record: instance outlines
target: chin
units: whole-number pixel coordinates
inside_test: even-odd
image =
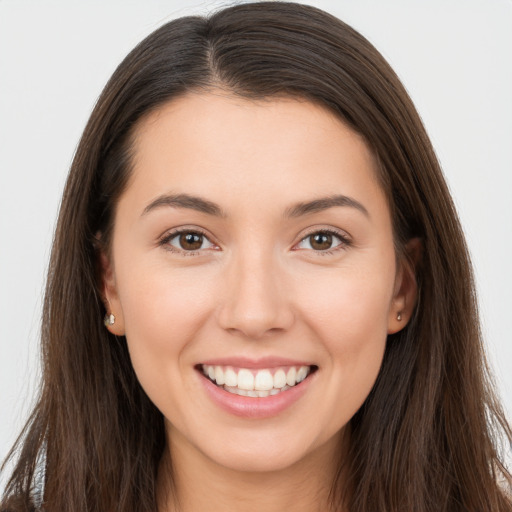
[[[317,457],[325,460],[326,454],[328,459],[337,453],[337,449],[340,445],[339,441],[343,436],[343,429],[322,441],[322,432],[312,436],[308,439],[304,435],[295,437],[288,432],[271,434],[268,430],[255,430],[251,432],[243,432],[235,433],[231,431],[229,436],[210,437],[208,444],[202,447],[197,444],[195,448],[216,465],[229,471],[251,473],[273,473],[301,466],[307,461],[312,461]]]

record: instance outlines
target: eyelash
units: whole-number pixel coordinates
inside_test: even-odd
[[[201,249],[197,250],[190,250],[179,249],[175,247],[170,244],[171,240],[183,234],[187,234],[198,235],[205,238],[210,243],[215,246],[216,245],[212,242],[207,234],[201,230],[197,228],[180,228],[167,233],[159,240],[158,245],[163,247],[170,252],[180,254],[184,256],[196,256],[201,253]]]
[[[158,245],[162,246],[168,251],[186,256],[195,256],[200,254],[203,249],[191,250],[178,249],[170,244],[171,240],[183,234],[187,234],[198,235],[205,238],[210,243],[215,246],[206,233],[198,228],[189,229],[185,228],[180,228],[167,233],[159,240]],[[332,248],[324,250],[317,250],[311,249],[311,251],[317,255],[324,256],[330,255],[339,250],[343,250],[351,246],[351,240],[342,232],[332,229],[319,229],[317,228],[304,235],[301,239],[294,247],[295,247],[314,235],[320,234],[329,235],[337,238],[340,242],[339,244]],[[308,249],[292,249],[295,250],[310,250]]]
[[[340,250],[344,250],[351,246],[352,243],[346,233],[330,228],[317,228],[311,230],[303,236],[296,246],[314,235],[322,234],[325,235],[329,235],[338,239],[340,243],[334,247],[324,250],[316,250],[310,249],[314,254],[320,256],[326,256],[331,255],[336,252]],[[293,249],[296,250],[305,250],[303,249]]]

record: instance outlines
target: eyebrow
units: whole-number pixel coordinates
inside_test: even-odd
[[[368,210],[358,201],[350,197],[343,195],[333,195],[327,197],[321,198],[306,202],[299,203],[286,210],[285,215],[287,217],[297,217],[313,213],[321,212],[334,207],[351,207],[357,209],[367,217],[370,217]]]
[[[146,215],[153,210],[165,206],[179,208],[191,209],[206,214],[221,217],[226,217],[226,215],[218,205],[208,200],[187,194],[165,194],[158,197],[145,208],[142,215]]]
[[[213,202],[199,197],[187,194],[165,194],[158,197],[149,204],[144,210],[142,215],[145,215],[154,210],[161,207],[169,207],[190,209],[213,216],[222,217],[228,217],[220,206]],[[285,210],[284,216],[290,218],[295,218],[309,214],[321,212],[334,207],[351,207],[357,209],[367,217],[370,217],[368,210],[358,201],[350,197],[343,195],[334,195],[305,202],[300,202]]]

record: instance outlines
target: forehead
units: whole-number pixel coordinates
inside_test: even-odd
[[[275,202],[292,202],[316,195],[323,196],[339,193],[382,195],[377,176],[377,167],[374,156],[362,137],[351,129],[326,108],[302,99],[292,98],[273,98],[254,101],[221,92],[190,93],[167,103],[140,121],[135,132],[134,145],[133,174],[127,191],[136,189],[139,196],[148,199],[163,192],[192,193],[210,198],[220,203],[243,197],[246,203],[267,199],[269,194],[275,196]]]
[[[222,143],[232,146],[232,151],[254,149],[259,143],[261,148],[271,149],[273,145],[283,147],[285,143],[301,142],[304,136],[315,138],[314,142],[322,141],[326,145],[341,137],[352,144],[355,150],[372,153],[362,136],[349,127],[330,110],[323,106],[300,97],[279,96],[260,99],[247,99],[220,89],[214,89],[209,92],[192,92],[178,97],[164,104],[143,118],[136,127],[135,150],[150,149],[150,138],[156,143],[161,142],[161,137],[177,136],[181,138],[194,139],[201,138],[203,147],[209,149]],[[273,137],[280,129],[279,138]]]

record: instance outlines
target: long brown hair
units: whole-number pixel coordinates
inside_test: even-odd
[[[324,105],[365,138],[380,162],[380,178],[392,212],[397,253],[403,253],[406,241],[415,236],[422,239],[423,253],[417,272],[419,299],[412,321],[399,333],[389,336],[381,371],[369,397],[351,421],[351,450],[345,462],[350,481],[337,477],[332,484],[332,510],[345,506],[350,512],[401,511],[512,511],[512,506],[498,482],[512,482],[500,456],[500,440],[512,441],[512,433],[492,388],[482,345],[471,265],[459,221],[437,160],[417,112],[395,73],[372,45],[352,28],[325,12],[303,5],[268,1],[231,7],[207,17],[185,17],[164,25],[139,44],[118,67],[99,98],[79,144],[65,188],[52,253],[45,298],[42,331],[43,378],[39,401],[9,458],[18,457],[0,511],[44,511],[156,511],[156,475],[165,444],[163,417],[141,389],[132,368],[124,337],[113,337],[103,326],[104,307],[98,285],[98,232],[102,233],[103,248],[109,248],[115,204],[125,188],[130,173],[132,136],[139,120],[169,100],[193,90],[221,87],[244,97],[265,98],[280,95],[300,97]]]

